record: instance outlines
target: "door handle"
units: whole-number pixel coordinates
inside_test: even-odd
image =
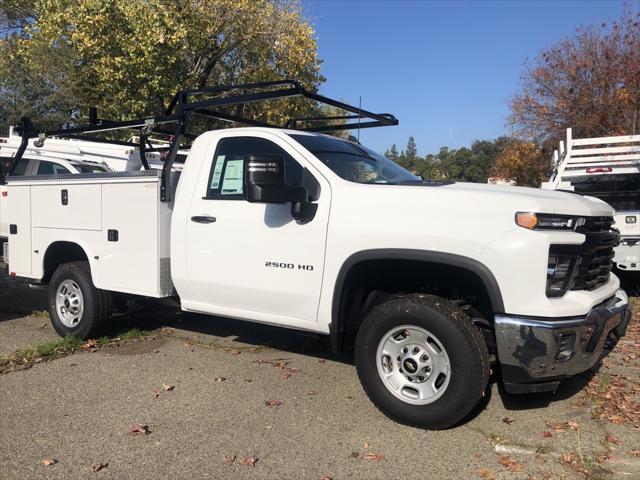
[[[191,217],[191,221],[198,223],[206,223],[204,224],[212,223],[216,222],[216,217],[209,216],[203,215],[205,216],[193,216]]]

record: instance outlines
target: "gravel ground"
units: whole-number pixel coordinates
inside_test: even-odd
[[[640,436],[632,409],[627,420],[599,414],[597,400],[587,395],[586,383],[607,403],[607,392],[623,393],[637,402],[640,388],[639,338],[631,337],[611,356],[593,379],[586,375],[564,384],[555,395],[508,396],[494,383],[483,404],[473,416],[452,430],[433,432],[401,426],[387,419],[368,401],[359,384],[351,357],[331,355],[326,339],[275,328],[227,319],[188,315],[147,305],[128,319],[118,319],[117,328],[126,329],[129,322],[142,328],[166,328],[151,338],[127,342],[78,353],[0,375],[0,479],[51,478],[154,478],[367,479],[402,478],[527,479],[640,478]],[[0,277],[0,356],[30,344],[57,338],[43,312],[47,294],[4,276]],[[127,431],[136,421],[148,426],[151,434],[129,435]],[[91,470],[94,464],[109,464],[96,473]],[[43,466],[42,459],[56,459],[55,465]],[[241,463],[248,458],[258,459],[254,466]],[[282,405],[266,406],[269,400],[280,400]]]

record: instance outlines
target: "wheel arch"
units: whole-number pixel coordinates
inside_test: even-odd
[[[347,322],[348,313],[346,309],[352,285],[350,285],[352,274],[360,266],[367,264],[374,267],[381,262],[411,262],[424,268],[434,267],[454,269],[459,272],[466,272],[475,278],[484,288],[492,313],[504,313],[504,305],[501,292],[495,277],[487,266],[475,259],[457,254],[411,249],[372,249],[354,253],[346,259],[340,269],[334,286],[331,310],[331,322],[329,326],[331,347],[334,352],[339,353],[342,349]],[[377,296],[378,292],[370,292],[368,297]],[[365,306],[370,299],[365,302]]]
[[[76,242],[64,241],[54,241],[48,246],[43,256],[42,269],[42,283],[46,284],[50,281],[51,277],[60,264],[76,261],[85,261],[89,262],[89,257],[85,248]]]

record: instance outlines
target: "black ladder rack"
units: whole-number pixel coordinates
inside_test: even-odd
[[[95,106],[90,109],[89,124],[48,131],[36,129],[29,118],[22,118],[17,130],[21,137],[21,143],[12,161],[8,174],[12,175],[26,148],[30,138],[39,138],[43,140],[48,137],[71,138],[129,146],[139,149],[141,161],[145,169],[150,169],[144,153],[152,151],[162,151],[165,157],[161,180],[161,202],[171,201],[170,175],[178,150],[186,147],[179,145],[182,139],[193,139],[198,135],[188,131],[188,122],[193,115],[249,126],[292,129],[313,132],[327,132],[396,125],[399,121],[391,114],[385,113],[377,114],[318,94],[308,90],[295,80],[283,80],[183,90],[175,95],[163,115],[122,121],[99,119]],[[291,118],[282,126],[216,110],[220,107],[246,104],[293,97],[303,97],[319,104],[328,105],[350,113],[343,115]],[[126,129],[139,131],[139,142],[127,142],[99,138],[88,134]],[[169,137],[169,145],[165,147],[153,147],[149,139],[150,135],[163,135]],[[4,183],[4,175],[0,174],[0,183]],[[346,122],[338,124],[332,123],[337,121]]]

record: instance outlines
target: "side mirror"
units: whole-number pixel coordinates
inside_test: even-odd
[[[285,178],[284,157],[281,155],[246,155],[244,163],[244,186],[245,196],[248,201],[252,203],[273,203],[282,204],[290,202],[303,202],[307,200],[307,193],[305,188],[301,187],[293,187],[285,185]]]
[[[311,221],[315,216],[318,205],[310,202],[308,193],[306,188],[289,186],[285,184],[285,163],[283,155],[246,155],[244,163],[244,189],[246,201],[253,203],[270,203],[283,204],[291,202],[291,215],[297,221],[303,223]]]

